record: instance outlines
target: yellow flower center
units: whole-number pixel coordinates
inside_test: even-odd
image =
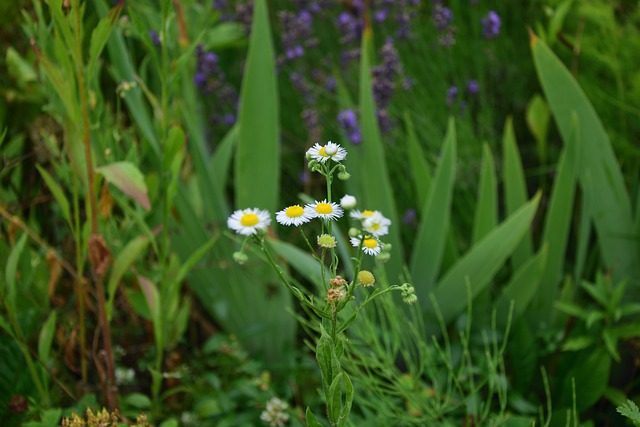
[[[325,148],[324,146],[319,149],[318,154],[323,157],[329,157],[329,156],[326,152]]]
[[[288,207],[285,211],[286,216],[291,217],[299,217],[303,215],[304,213],[304,209],[298,205],[293,205],[295,206]]]
[[[332,206],[328,203],[318,203],[315,208],[316,212],[320,214],[330,214],[334,211],[333,210]]]
[[[369,210],[365,210],[362,212],[362,216],[365,217],[372,216],[374,213],[374,211]]]
[[[373,274],[369,271],[365,270],[363,270],[359,272],[357,276],[362,285],[367,286],[372,286],[375,282],[375,278]]]
[[[258,216],[256,214],[252,213],[245,213],[240,220],[241,225],[242,225],[246,227],[250,227],[255,225],[258,224],[259,220]]]
[[[375,231],[379,230],[381,225],[378,223],[374,223],[370,225],[370,228]]]
[[[378,247],[378,243],[376,239],[368,237],[364,239],[363,244],[366,247],[370,249],[374,249],[374,248]]]

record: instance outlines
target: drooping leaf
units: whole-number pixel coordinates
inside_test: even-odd
[[[569,71],[542,40],[531,34],[531,49],[537,74],[563,140],[566,144],[572,138],[573,116],[576,115],[580,135],[578,172],[581,189],[590,203],[590,213],[594,222],[603,259],[607,267],[611,270],[614,282],[631,276],[636,282],[640,276],[639,249],[635,238],[630,199],[625,186],[623,176],[607,134],[592,104]]]
[[[151,207],[143,174],[140,171],[137,166],[130,162],[117,162],[96,168],[96,172],[104,176],[107,181],[115,186],[124,193],[129,195],[145,209],[150,211]]]

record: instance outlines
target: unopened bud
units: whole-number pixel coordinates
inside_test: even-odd
[[[248,261],[248,259],[247,255],[243,252],[238,251],[233,253],[233,257],[234,261],[241,265],[242,265]]]

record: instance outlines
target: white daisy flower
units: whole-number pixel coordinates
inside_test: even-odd
[[[353,247],[360,247],[362,241],[362,249],[367,255],[376,256],[380,254],[382,248],[382,244],[373,236],[361,236],[349,238]]]
[[[313,216],[312,215],[309,209],[302,207],[298,205],[292,205],[276,213],[276,221],[282,225],[291,226],[291,225],[298,226],[305,223],[309,222]]]
[[[359,210],[355,210],[350,213],[351,217],[355,219],[362,220],[374,215],[374,214],[379,213],[379,211],[369,210],[365,210],[361,211]]]
[[[342,217],[344,210],[334,202],[327,202],[325,199],[321,202],[316,201],[312,204],[308,204],[304,207],[309,209],[313,218],[319,218],[327,220],[333,220]]]
[[[377,237],[385,235],[389,232],[388,228],[391,224],[391,221],[387,218],[383,216],[380,212],[376,211],[372,215],[365,217],[362,223],[363,225],[363,229],[369,233]]]
[[[227,220],[227,226],[237,233],[244,235],[251,235],[255,234],[260,230],[265,230],[270,223],[271,219],[268,211],[255,208],[249,208],[235,211]]]
[[[308,159],[312,159],[317,161],[323,163],[330,159],[336,162],[339,162],[345,159],[347,154],[346,150],[339,145],[330,141],[325,145],[323,146],[318,143],[314,144],[306,153]]]
[[[356,206],[357,202],[356,198],[352,195],[346,194],[340,199],[340,203],[341,207],[347,210],[353,209]]]

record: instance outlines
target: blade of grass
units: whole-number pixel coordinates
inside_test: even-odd
[[[520,154],[517,145],[513,128],[512,120],[510,117],[506,122],[503,135],[503,153],[504,169],[503,174],[506,210],[508,216],[527,202],[527,189]],[[528,233],[513,254],[512,259],[512,265],[514,269],[518,268],[531,257],[533,250],[532,236]]]
[[[415,186],[416,206],[423,207],[427,197],[429,186],[431,182],[431,172],[423,154],[420,144],[416,135],[413,123],[409,112],[405,110],[404,119],[407,135],[407,155],[409,159],[409,164]]]
[[[590,208],[603,258],[606,265],[612,272],[613,280],[618,281],[627,277],[633,278],[635,284],[640,276],[640,255],[634,233],[630,199],[625,186],[623,176],[607,134],[592,104],[569,71],[542,40],[531,34],[531,49],[537,74],[559,130],[565,143],[571,139],[572,115],[576,114],[580,128],[579,180],[581,188],[591,202]]]
[[[478,194],[478,200],[475,211],[474,221],[472,235],[472,241],[474,245],[484,236],[494,229],[497,224],[498,219],[497,206],[497,182],[495,168],[492,154],[489,145],[485,143],[483,147],[483,159]]]
[[[235,181],[236,206],[240,208],[255,207],[275,211],[278,203],[280,174],[279,109],[274,54],[266,0],[256,0],[254,4],[253,21],[240,98],[239,117],[239,132],[236,146]]]
[[[440,269],[449,227],[452,195],[455,178],[456,148],[456,137],[454,121],[450,119],[447,133],[443,145],[439,164],[431,183],[429,192],[422,210],[422,217],[417,232],[410,263],[410,273],[413,280],[418,298],[424,301],[433,290]]]

